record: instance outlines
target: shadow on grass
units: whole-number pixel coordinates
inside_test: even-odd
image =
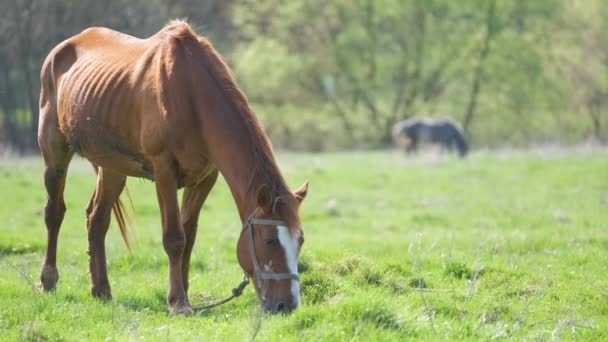
[[[160,290],[156,290],[152,295],[132,296],[125,296],[117,298],[113,302],[126,309],[130,311],[148,311],[160,313],[168,313],[166,299],[164,291]]]
[[[2,258],[11,255],[19,255],[37,252],[43,249],[42,244],[32,243],[23,243],[9,244],[5,242],[0,242],[0,258]]]
[[[347,333],[346,337],[353,337],[362,326],[368,325],[375,329],[392,331],[404,337],[413,337],[417,336],[417,332],[415,328],[396,314],[393,308],[387,307],[382,300],[366,300],[353,299],[343,302],[341,305],[297,311],[291,324],[291,328],[297,331],[312,330],[315,325],[325,325],[329,322],[333,324],[340,324],[346,327],[343,331]],[[349,333],[354,335],[348,336]]]
[[[302,271],[302,290],[303,300],[310,305],[324,302],[340,292],[341,287],[345,284],[351,283],[358,287],[380,287],[385,288],[398,295],[417,289],[424,289],[433,290],[425,279],[414,276],[411,270],[412,266],[410,262],[396,263],[374,263],[371,259],[357,255],[350,255],[334,262],[328,263],[315,262],[307,258],[301,259],[299,265]],[[466,272],[455,266],[456,271],[460,271],[457,276],[464,272],[473,274],[475,272]]]
[[[20,337],[22,341],[65,341],[67,340],[59,336],[57,332],[53,332],[49,333],[42,328],[37,326],[37,322],[33,321],[27,321],[22,327],[22,331]]]
[[[130,296],[119,298],[112,302],[128,311],[163,313],[169,315],[169,310],[166,300],[166,296],[163,290],[156,290],[152,296]],[[236,312],[243,303],[237,303],[238,299],[232,302],[210,309],[201,309],[200,307],[208,304],[217,302],[219,298],[206,294],[195,293],[190,295],[190,301],[193,307],[194,313],[193,317],[204,318],[218,315],[218,312],[227,311]]]

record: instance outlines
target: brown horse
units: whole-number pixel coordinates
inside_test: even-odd
[[[307,192],[307,183],[292,194],[278,168],[269,141],[223,60],[207,39],[197,36],[186,22],[173,21],[156,34],[146,39],[139,39],[105,28],[90,28],[56,46],[47,57],[41,71],[40,120],[38,139],[45,163],[44,181],[48,196],[45,214],[48,237],[47,253],[41,273],[41,286],[45,291],[54,290],[59,277],[56,265],[56,253],[58,234],[66,210],[63,197],[67,168],[74,153],[78,153],[90,161],[98,172],[96,188],[86,210],[89,248],[92,296],[111,299],[111,291],[107,275],[105,241],[113,207],[126,243],[125,227],[119,196],[123,190],[127,176],[143,177],[154,181],[162,220],[163,244],[169,260],[169,285],[167,300],[171,313],[193,313],[187,295],[190,257],[195,239],[200,210],[220,171],[228,183],[244,226],[237,244],[237,257],[242,268],[253,280],[257,294],[264,309],[271,312],[289,311],[299,306],[300,300],[297,260],[303,239],[298,209]],[[185,186],[180,213],[176,190]]]

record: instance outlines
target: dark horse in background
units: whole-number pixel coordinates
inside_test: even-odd
[[[406,147],[406,152],[411,153],[417,151],[419,144],[423,141],[439,145],[443,148],[449,151],[456,150],[461,158],[467,155],[469,147],[463,130],[454,121],[447,119],[411,118],[406,120],[398,122],[393,126],[393,137],[397,143],[404,142]]]

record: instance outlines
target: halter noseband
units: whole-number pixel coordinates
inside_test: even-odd
[[[254,237],[253,230],[255,225],[279,226],[282,225],[288,227],[284,221],[268,219],[254,218],[255,210],[248,219],[243,227],[243,230],[249,230],[249,249],[254,268],[254,276],[259,280],[284,280],[289,279],[299,281],[299,275],[292,273],[280,273],[263,271],[255,254]]]

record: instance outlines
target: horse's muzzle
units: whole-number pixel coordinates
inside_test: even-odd
[[[291,299],[290,300],[280,301],[282,300],[270,301],[264,302],[262,305],[264,312],[272,314],[287,314],[291,312],[298,307],[298,303],[295,300]]]

